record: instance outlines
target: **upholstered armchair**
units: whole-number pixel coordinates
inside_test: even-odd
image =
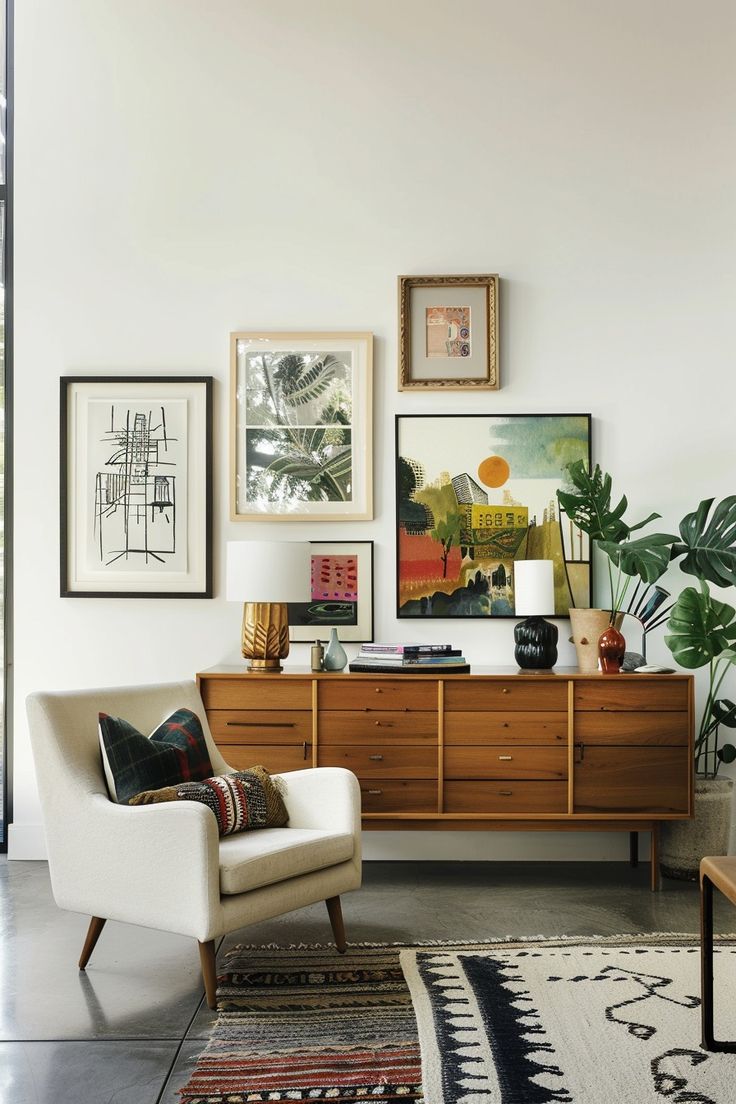
[[[147,735],[177,708],[189,708],[200,717],[215,775],[230,770],[213,743],[196,683],[189,682],[64,692],[33,693],[27,700],[30,733],[45,824],[51,880],[55,901],[60,907],[92,916],[78,967],[84,970],[107,918],[191,936],[198,941],[207,1003],[215,1008],[216,978],[215,941],[227,933],[325,899],[337,949],[346,948],[339,895],[361,886],[360,793],[354,774],[341,768],[320,768],[282,774],[289,820],[286,828],[265,828],[219,838],[215,815],[203,804],[181,801],[132,807],[109,800],[98,741],[98,712],[123,717]]]

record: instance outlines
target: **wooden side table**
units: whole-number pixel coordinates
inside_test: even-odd
[[[701,998],[702,1044],[705,1050],[716,1052],[736,1052],[736,1041],[719,1041],[714,1038],[714,982],[713,973],[714,959],[713,936],[713,891],[714,885],[732,904],[736,905],[736,857],[705,857],[700,863],[701,910]]]

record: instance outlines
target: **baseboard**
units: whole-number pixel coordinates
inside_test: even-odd
[[[43,824],[33,824],[11,823],[8,827],[8,860],[46,860],[47,852]]]

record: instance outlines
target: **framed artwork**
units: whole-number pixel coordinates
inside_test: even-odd
[[[499,277],[494,274],[481,275],[427,276],[399,276],[400,351],[399,390],[463,390],[496,389],[500,386],[498,353],[499,327],[498,297]]]
[[[397,611],[398,618],[478,618],[514,617],[514,565],[520,559],[550,559],[554,562],[555,616],[566,616],[570,606],[590,606],[592,587],[590,546],[587,536],[558,512],[557,489],[567,489],[565,466],[581,458],[590,464],[591,422],[590,414],[474,415],[400,415],[396,417]]]
[[[212,376],[61,377],[60,443],[61,500],[61,597],[212,598]]]
[[[291,642],[308,642],[327,637],[332,627],[337,628],[341,642],[364,642],[373,640],[373,541],[339,541],[335,542],[312,542],[311,567],[311,601],[303,603],[287,603],[290,635]]]
[[[372,335],[367,333],[232,333],[231,338],[231,520],[368,520],[372,518]]]

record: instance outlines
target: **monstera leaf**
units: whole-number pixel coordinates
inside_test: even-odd
[[[672,550],[672,559],[685,555],[680,568],[685,572],[722,587],[736,585],[736,494],[725,498],[717,505],[708,524],[708,518],[714,499],[703,500],[696,511],[687,515],[680,524],[681,542],[675,543]]]
[[[600,541],[599,546],[621,570],[625,574],[631,576],[638,575],[646,584],[653,584],[663,575],[669,565],[672,545],[676,538],[674,534],[657,533],[620,544],[610,541]]]
[[[624,540],[635,530],[661,516],[655,512],[643,521],[631,526],[622,519],[628,505],[627,496],[622,496],[616,507],[611,504],[612,480],[610,475],[603,472],[597,464],[592,473],[588,471],[584,461],[575,461],[566,467],[569,478],[578,493],[558,491],[558,498],[561,508],[582,531],[595,541],[619,543]]]
[[[736,651],[732,646],[736,638],[736,610],[729,605],[714,599],[705,584],[703,592],[689,586],[679,596],[674,606],[667,626],[670,631],[665,637],[665,643],[681,666],[688,669],[694,669],[704,666],[716,658],[736,664]]]

